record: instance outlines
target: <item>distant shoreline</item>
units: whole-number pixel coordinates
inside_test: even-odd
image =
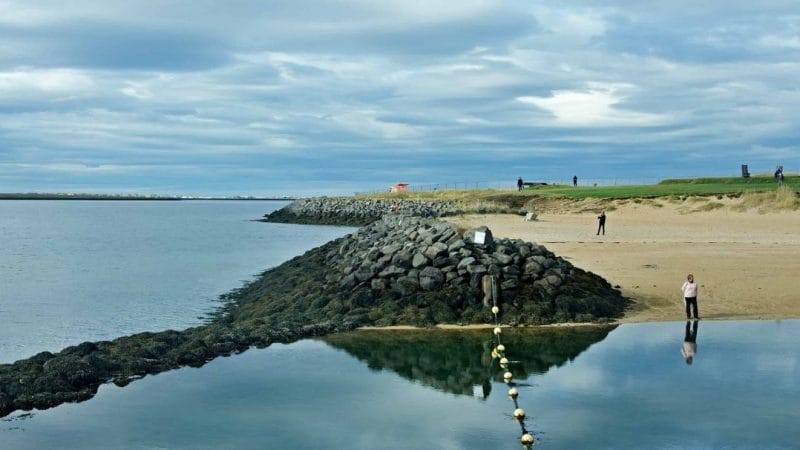
[[[152,196],[130,195],[109,195],[101,194],[97,195],[87,194],[30,194],[8,193],[0,193],[0,200],[83,200],[146,201],[190,201],[203,200],[268,201],[292,201],[297,199],[293,197],[208,197],[194,196],[190,197],[178,196]]]

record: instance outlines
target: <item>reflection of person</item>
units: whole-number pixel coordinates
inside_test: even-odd
[[[518,192],[523,190],[523,184],[524,186],[523,180],[520,176],[517,181]]]
[[[606,216],[604,211],[602,211],[600,215],[598,217],[598,228],[597,235],[600,235],[602,229],[602,233],[604,236],[605,232],[605,228]]]
[[[697,350],[697,346],[696,342],[698,329],[698,321],[687,321],[686,324],[684,341],[682,347],[681,352],[687,364],[691,365],[696,354]]]
[[[695,319],[699,319],[698,312],[697,295],[698,287],[694,280],[693,275],[689,274],[687,277],[687,281],[682,285],[682,289],[684,296],[687,319],[691,319],[690,308],[691,308]]]

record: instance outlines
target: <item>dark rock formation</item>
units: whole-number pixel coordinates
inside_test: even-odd
[[[457,202],[448,200],[370,199],[356,199],[348,197],[320,197],[296,200],[285,207],[264,216],[263,221],[268,222],[362,226],[379,219],[384,215],[396,212],[403,215],[426,217],[437,217],[458,215],[471,210]]]
[[[213,358],[280,342],[350,330],[358,326],[407,324],[425,326],[441,323],[489,323],[493,316],[483,304],[485,275],[494,276],[500,291],[501,321],[508,324],[535,324],[562,321],[591,321],[620,316],[628,302],[603,279],[573,266],[541,246],[517,240],[493,239],[488,229],[462,231],[447,223],[416,217],[390,215],[356,232],[325,244],[262,274],[257,280],[222,297],[226,303],[207,325],[184,330],[143,333],[95,343],[88,342],[54,353],[44,352],[12,364],[0,365],[0,417],[18,409],[47,408],[65,402],[86,400],[95,394],[100,384],[110,381],[122,386],[137,378],[183,366],[201,366]],[[475,232],[483,233],[483,243],[475,243]]]

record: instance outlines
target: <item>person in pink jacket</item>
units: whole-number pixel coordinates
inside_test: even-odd
[[[694,280],[693,274],[689,274],[687,277],[687,281],[683,283],[682,288],[685,304],[687,320],[692,318],[690,312],[690,306],[695,319],[699,319],[698,312],[697,297],[698,287]]]

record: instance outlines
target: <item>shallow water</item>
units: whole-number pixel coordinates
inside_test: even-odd
[[[514,406],[488,352],[493,347],[490,330],[470,332],[364,332],[294,343],[217,359],[199,369],[187,368],[148,377],[123,388],[105,384],[93,400],[26,415],[16,414],[0,423],[0,439],[4,448],[169,449],[255,448],[332,449],[439,449],[519,449],[520,426],[510,417]],[[774,321],[699,322],[697,333],[697,353],[692,365],[687,365],[680,352],[685,336],[684,322],[633,324],[604,328],[509,331],[502,334],[519,384],[519,406],[527,411],[526,427],[537,437],[535,448],[560,449],[707,449],[794,449],[800,441],[800,353],[800,320]]]
[[[214,310],[219,295],[239,287],[259,273],[305,251],[349,232],[352,228],[260,223],[253,221],[287,202],[237,201],[0,201],[0,363],[12,362],[45,350],[54,351],[88,340],[104,340],[137,332],[184,328],[202,323],[202,317]]]

